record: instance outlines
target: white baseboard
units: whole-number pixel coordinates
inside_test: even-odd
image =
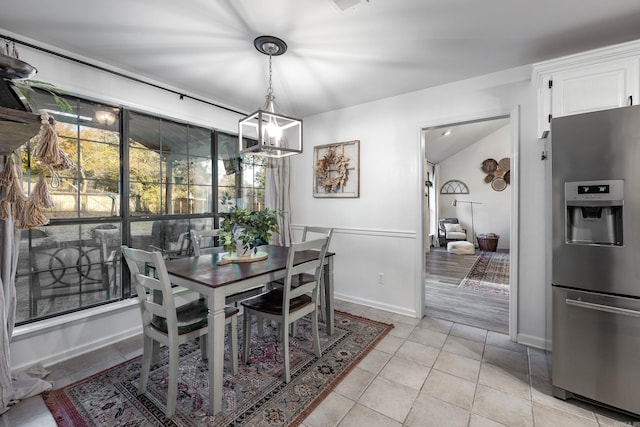
[[[383,304],[377,301],[369,300],[361,298],[343,294],[335,293],[333,298],[345,301],[383,310],[398,314],[416,318],[420,315],[414,310],[408,310],[402,307],[397,306],[388,304]]]
[[[551,341],[544,338],[545,337],[540,337],[524,334],[518,334],[517,338],[517,342],[528,346],[544,350],[551,350]]]
[[[64,351],[49,355],[36,359],[32,359],[27,362],[22,364],[18,363],[13,363],[12,368],[12,372],[16,372],[34,365],[40,365],[48,367],[85,354],[110,346],[117,342],[140,335],[142,332],[139,327],[135,327],[128,330],[122,331],[118,333],[103,337],[98,340],[75,346]]]
[[[119,341],[142,334],[139,308],[135,299],[103,305],[96,308],[57,317],[17,328],[11,342],[11,349],[12,371],[16,372],[35,365],[50,366],[67,360],[105,347]]]

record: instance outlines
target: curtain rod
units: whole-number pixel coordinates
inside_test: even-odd
[[[77,63],[86,66],[124,78],[130,80],[162,90],[178,95],[181,100],[186,98],[225,110],[231,112],[242,115],[247,115],[247,114],[228,107],[223,106],[215,103],[170,89],[120,72],[111,70],[79,59],[44,48],[15,38],[13,37],[0,34],[0,38],[13,43],[17,43],[27,47]]]

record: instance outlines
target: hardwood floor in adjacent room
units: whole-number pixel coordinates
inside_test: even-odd
[[[457,287],[474,264],[480,253],[477,249],[475,254],[463,255],[448,253],[445,248],[431,248],[430,253],[426,254],[425,307],[425,315],[432,317],[439,318],[485,329],[508,334],[509,324],[509,296],[504,296],[461,289]]]

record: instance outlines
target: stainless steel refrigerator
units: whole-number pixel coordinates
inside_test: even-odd
[[[640,105],[558,118],[552,121],[551,141],[553,200],[553,269],[552,278],[553,308],[552,379],[554,396],[564,399],[571,397],[587,398],[633,414],[640,414]]]

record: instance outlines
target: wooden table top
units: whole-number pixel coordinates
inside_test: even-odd
[[[258,247],[259,251],[267,252],[268,256],[265,260],[242,263],[230,263],[222,265],[218,264],[220,254],[214,253],[193,257],[183,258],[166,261],[167,271],[172,275],[203,284],[215,288],[287,268],[286,267],[288,252],[288,246],[266,245]],[[298,253],[294,261],[295,265],[318,258],[318,252],[310,250]],[[327,257],[335,254],[327,252]]]

